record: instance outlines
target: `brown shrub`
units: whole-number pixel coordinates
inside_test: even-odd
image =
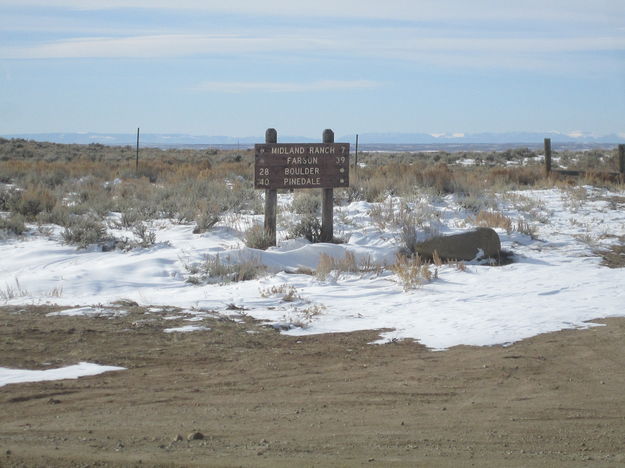
[[[13,211],[22,215],[28,220],[34,220],[39,213],[44,212],[50,212],[57,203],[57,199],[52,191],[42,187],[31,187],[21,192],[18,192],[11,211]]]
[[[512,232],[513,227],[511,219],[499,212],[493,211],[480,211],[473,217],[468,220],[477,226],[483,227],[500,228],[504,229],[508,233]]]

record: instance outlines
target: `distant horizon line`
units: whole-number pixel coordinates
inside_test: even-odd
[[[543,144],[544,138],[550,138],[554,143],[587,144],[616,144],[625,143],[625,132],[605,134],[578,131],[565,133],[557,131],[536,132],[528,131],[516,132],[435,133],[417,132],[376,132],[348,133],[336,137],[336,141],[345,141],[354,142],[357,136],[361,145],[374,145],[385,144],[389,145],[494,144],[513,144],[536,145]],[[99,143],[113,146],[135,144],[137,140],[137,132],[29,132],[27,133],[10,133],[0,134],[0,137],[8,139],[22,139],[54,143],[79,144]],[[147,146],[172,145],[251,145],[264,142],[264,135],[252,136],[204,135],[170,132],[147,132],[143,133],[139,132],[139,143]],[[279,135],[279,142],[285,143],[302,142],[317,142],[321,139],[298,135]]]

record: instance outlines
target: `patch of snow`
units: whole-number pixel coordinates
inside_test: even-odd
[[[51,313],[45,314],[48,316],[118,316],[125,315],[128,313],[127,311],[103,308],[101,307],[79,307]]]
[[[90,376],[112,371],[126,370],[122,367],[112,366],[106,366],[85,362],[81,362],[77,364],[61,368],[44,370],[31,370],[6,368],[0,367],[0,387],[10,384],[18,383],[48,381],[67,379],[74,379],[85,376]]]
[[[187,325],[185,326],[169,328],[164,329],[165,334],[166,333],[184,333],[198,331],[203,331],[210,330],[210,328],[201,326],[191,325]]]

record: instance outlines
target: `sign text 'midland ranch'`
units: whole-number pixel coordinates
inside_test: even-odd
[[[271,154],[276,155],[306,154],[314,155],[323,154],[335,154],[337,150],[335,144],[324,144],[312,146],[310,145],[306,146],[300,145],[284,145],[278,146],[277,144],[270,148]]]
[[[322,188],[345,187],[349,186],[349,143],[315,143],[305,144],[298,143],[294,144],[255,144],[255,187],[268,189],[287,188]]]

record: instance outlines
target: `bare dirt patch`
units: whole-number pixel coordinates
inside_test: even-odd
[[[594,252],[602,258],[602,265],[606,266],[610,268],[625,268],[625,235],[619,238],[619,243],[613,245],[606,249],[598,249]]]
[[[621,268],[625,267],[625,245],[619,244],[620,245],[615,245],[606,250],[601,251],[600,254],[602,258],[602,265],[606,266],[610,268]]]
[[[368,344],[379,336],[376,331],[289,338],[243,316],[240,323],[212,315],[191,323],[181,310],[151,311],[130,305],[125,315],[102,314],[91,317],[46,316],[55,309],[44,307],[0,307],[0,366],[39,369],[86,361],[126,367],[126,370],[72,380],[8,385],[0,388],[0,467],[242,466],[274,467],[301,466],[571,466],[622,466],[625,462],[625,319],[602,320],[607,326],[545,334],[507,347],[459,347],[436,353],[410,341],[377,346]],[[188,333],[163,333],[164,329],[194,323],[211,329]]]

